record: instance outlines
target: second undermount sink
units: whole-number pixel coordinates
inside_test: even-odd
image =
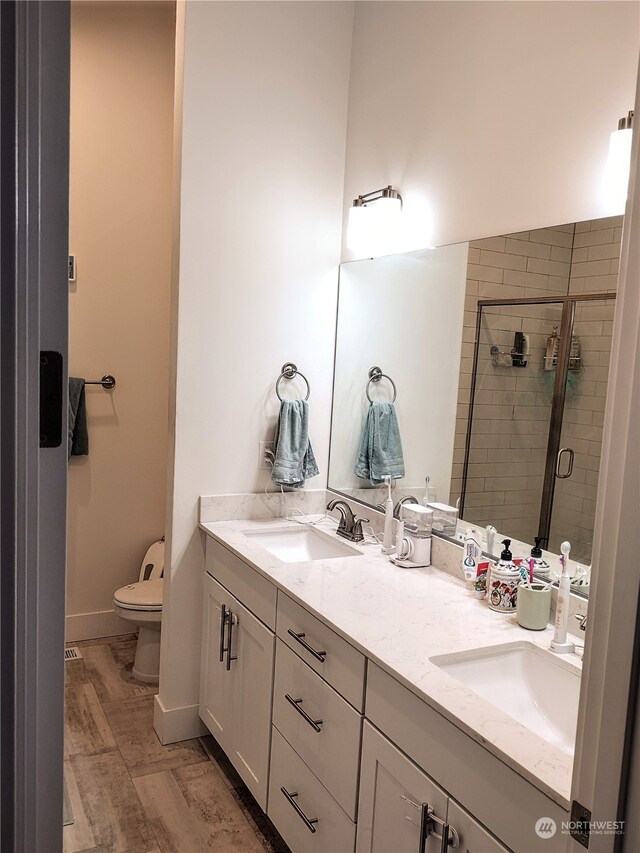
[[[331,535],[311,527],[295,527],[289,526],[280,528],[249,531],[244,531],[245,536],[265,549],[284,562],[302,562],[352,556],[360,556],[361,552]]]
[[[431,657],[432,662],[484,699],[567,754],[574,753],[580,685],[580,671],[565,660],[528,642],[518,642],[453,654]]]

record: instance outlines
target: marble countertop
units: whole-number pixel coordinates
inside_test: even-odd
[[[381,554],[379,544],[364,542],[354,546],[362,555],[285,564],[242,532],[298,525],[296,521],[281,518],[201,523],[200,528],[244,560],[284,592],[326,623],[366,656],[564,808],[569,808],[573,758],[483,699],[429,660],[433,656],[522,641],[547,649],[553,632],[551,626],[542,631],[528,631],[518,626],[514,615],[492,612],[484,601],[477,600],[464,582],[434,567],[402,570]],[[319,530],[335,533],[336,523],[326,518],[317,525]],[[579,671],[582,665],[579,654],[561,656]]]

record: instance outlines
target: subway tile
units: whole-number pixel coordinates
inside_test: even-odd
[[[620,255],[620,246],[617,244],[604,244],[600,245],[596,245],[588,247],[588,261],[606,259],[619,259]]]
[[[557,261],[547,260],[536,257],[529,257],[527,260],[527,271],[537,273],[556,276],[568,282],[570,267],[569,263]]]
[[[530,287],[546,290],[548,283],[548,274],[538,274],[532,271],[509,269],[504,269],[504,284],[512,285],[525,288]]]
[[[510,254],[515,254],[527,257],[535,257],[545,259],[550,259],[553,247],[547,244],[533,243],[529,241],[513,239],[507,239],[506,244],[503,250]]]
[[[475,248],[470,244],[467,261],[469,263],[478,264],[480,257],[480,250],[477,248]]]
[[[487,265],[468,263],[467,270],[467,278],[483,282],[501,283],[503,278],[503,269]]]
[[[576,234],[574,240],[574,248],[578,248],[588,246],[592,246],[597,244],[612,243],[614,240],[614,231],[612,227],[599,230]]]
[[[480,250],[492,251],[500,253],[504,253],[506,240],[504,236],[495,236],[497,237],[492,237],[471,241],[469,245],[472,248]]]
[[[522,270],[526,268],[526,259],[516,255],[509,255],[505,253],[485,250],[481,250],[481,259],[480,261],[481,267],[485,265],[493,268],[510,269],[520,269]]]
[[[594,261],[589,261],[581,263],[576,263],[572,265],[572,274],[579,276],[593,276],[608,275],[610,272],[610,261],[605,259],[606,260]]]
[[[592,231],[613,228],[621,228],[623,225],[624,219],[623,215],[617,215],[598,219],[590,220],[590,230]]]
[[[567,263],[571,263],[573,259],[572,253],[572,249],[568,247],[551,246],[550,251],[550,259],[556,261],[561,261]]]
[[[530,231],[530,241],[544,243],[554,246],[561,246],[571,248],[573,244],[573,233],[559,231],[552,229],[539,229]]]

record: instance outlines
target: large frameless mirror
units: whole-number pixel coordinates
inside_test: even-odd
[[[458,538],[468,526],[497,528],[495,554],[502,538],[510,538],[525,557],[538,536],[544,549],[556,554],[565,538],[572,542],[572,558],[582,565],[580,591],[587,592],[595,508],[622,225],[622,216],[540,229],[405,254],[342,264],[340,281],[329,476],[329,488],[374,507],[385,499],[384,454],[376,458],[375,434],[368,419],[373,407],[393,417],[400,450],[394,446],[392,469],[394,500],[412,497],[421,502],[427,498],[459,508]],[[370,450],[372,466],[361,464]]]

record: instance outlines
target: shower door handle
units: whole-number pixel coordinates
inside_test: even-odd
[[[566,447],[560,449],[557,456],[555,474],[556,478],[561,479],[566,479],[572,476],[574,460],[574,449]],[[563,474],[560,473],[561,460],[564,453],[568,453],[568,466],[566,472]]]

